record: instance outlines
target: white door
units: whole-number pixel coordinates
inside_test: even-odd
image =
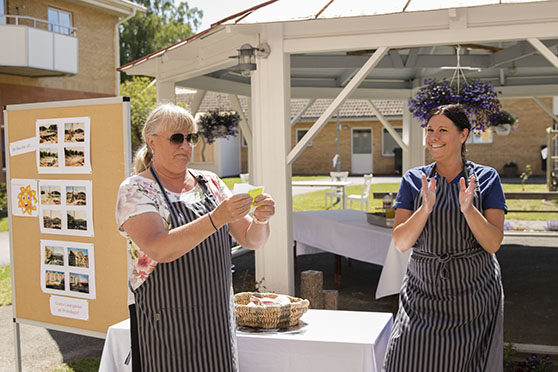
[[[372,173],[373,168],[372,145],[372,128],[352,128],[351,155],[351,174],[368,174]]]

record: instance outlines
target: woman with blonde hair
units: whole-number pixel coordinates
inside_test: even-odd
[[[238,371],[238,365],[232,293],[231,257],[231,236],[245,248],[258,249],[264,245],[269,235],[269,219],[275,212],[273,199],[265,193],[254,199],[247,194],[234,195],[214,173],[189,168],[193,147],[200,141],[192,115],[184,109],[172,104],[165,104],[154,109],[147,119],[142,132],[145,144],[136,154],[133,175],[122,182],[118,195],[116,215],[119,230],[128,242],[131,265],[129,272],[129,299],[132,328],[132,345],[133,371]],[[256,207],[251,215],[247,214],[254,205]]]

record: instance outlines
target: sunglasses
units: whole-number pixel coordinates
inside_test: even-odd
[[[181,133],[176,133],[174,134],[173,134],[169,137],[163,137],[167,139],[168,139],[171,144],[174,145],[182,145],[182,144],[186,139],[186,142],[192,146],[196,146],[199,142],[201,136],[197,133],[190,133],[186,135],[185,135]]]

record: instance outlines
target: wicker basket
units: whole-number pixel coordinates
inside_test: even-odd
[[[277,297],[277,294],[271,293],[243,292],[234,295],[234,300],[237,325],[242,326],[267,329],[284,328],[292,327],[297,325],[301,317],[307,310],[309,306],[309,300],[288,296],[291,302],[289,305],[271,304],[263,306],[248,306],[251,296],[261,298],[266,297],[273,298]]]

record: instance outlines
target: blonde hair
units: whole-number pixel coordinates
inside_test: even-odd
[[[142,136],[144,143],[137,151],[134,158],[134,165],[133,170],[134,174],[139,174],[151,166],[153,159],[153,153],[146,143],[147,136],[155,135],[165,130],[178,132],[185,130],[191,132],[197,131],[197,126],[191,114],[185,109],[174,104],[167,103],[159,105],[151,112],[147,118],[142,131]]]

